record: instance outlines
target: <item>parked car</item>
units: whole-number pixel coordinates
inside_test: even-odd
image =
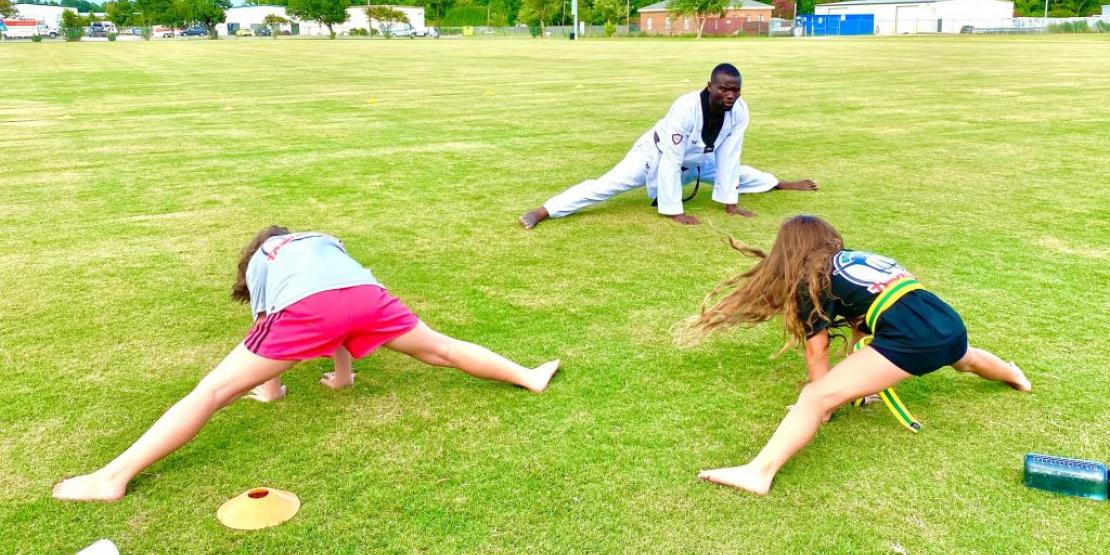
[[[250,37],[255,36],[251,29],[247,28],[240,28],[235,31],[234,35],[237,37]]]
[[[179,33],[179,36],[184,37],[194,37],[207,36],[208,32],[207,28],[203,26],[194,26],[184,30]]]
[[[254,30],[255,36],[264,37],[272,37],[272,30],[268,27],[262,27],[255,31]]]
[[[404,37],[413,38],[416,36],[416,31],[411,24],[405,23],[396,23],[389,25],[381,25],[378,30],[383,34],[388,34],[393,37],[404,38]]]
[[[102,38],[107,37],[108,33],[111,32],[107,26],[102,22],[92,22],[86,30],[86,36],[93,38]]]

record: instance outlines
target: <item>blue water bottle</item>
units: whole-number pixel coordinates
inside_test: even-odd
[[[1024,482],[1026,486],[1053,492],[1099,500],[1107,500],[1110,483],[1110,476],[1106,465],[1098,462],[1030,453],[1025,456],[1024,467]]]

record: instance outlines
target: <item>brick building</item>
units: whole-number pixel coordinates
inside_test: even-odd
[[[766,34],[774,6],[753,0],[732,0],[723,17],[711,17],[706,21],[703,31],[703,35]],[[694,16],[680,16],[666,9],[668,2],[665,0],[639,9],[640,19],[640,31],[645,34],[653,35],[692,35],[697,33],[698,22]]]

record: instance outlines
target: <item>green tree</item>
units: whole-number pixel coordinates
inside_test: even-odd
[[[593,7],[593,11],[600,16],[600,22],[607,24],[614,24],[618,22],[625,16],[626,8],[626,4],[625,0],[595,0]]]
[[[691,16],[695,18],[696,28],[696,38],[701,38],[706,21],[711,17],[715,17],[723,16],[726,9],[730,3],[730,0],[669,0],[667,7],[671,11],[677,16]]]
[[[288,0],[287,12],[291,15],[304,20],[316,21],[328,28],[330,38],[334,40],[336,35],[333,26],[347,21],[348,15],[346,10],[350,5],[350,0]]]
[[[135,4],[130,0],[117,0],[117,1],[105,3],[104,8],[108,20],[112,22],[118,27],[123,27],[132,25],[136,23],[137,15],[137,10]]]
[[[14,4],[9,0],[0,0],[0,16],[9,17],[14,17],[17,13]]]
[[[523,0],[518,18],[526,23],[530,26],[538,26],[540,30],[539,35],[542,39],[545,35],[545,26],[555,18],[563,4],[562,0]]]
[[[281,26],[289,23],[289,20],[277,14],[268,14],[263,20],[263,24],[271,28],[271,34],[274,39],[277,39],[281,31]]]
[[[369,6],[364,10],[369,19],[378,21],[378,29],[386,39],[392,38],[394,24],[399,23],[410,23],[408,16],[403,12],[389,5],[378,5],[374,6]]]
[[[60,4],[54,4],[56,5],[60,5],[64,7],[71,7],[76,8],[78,12],[87,13],[93,13],[102,12],[103,10],[102,6],[85,0],[61,0]]]
[[[181,19],[186,25],[191,24],[203,25],[207,29],[210,39],[217,39],[216,25],[226,20],[226,10],[232,6],[230,0],[178,0],[170,11],[163,15],[169,19]]]
[[[432,25],[442,26],[447,13],[457,3],[453,0],[409,0],[404,3],[412,5],[425,7],[425,18],[427,24]]]
[[[59,30],[65,40],[70,42],[79,41],[85,32],[85,28],[90,24],[89,18],[80,16],[75,12],[68,10],[64,10],[59,25]]]

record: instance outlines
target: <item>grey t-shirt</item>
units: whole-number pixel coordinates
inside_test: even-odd
[[[250,260],[246,273],[252,314],[266,313],[271,314],[281,310],[315,293],[363,285],[381,285],[374,277],[371,272],[349,256],[340,240],[325,234],[313,232],[303,232],[272,237],[263,243]]]

